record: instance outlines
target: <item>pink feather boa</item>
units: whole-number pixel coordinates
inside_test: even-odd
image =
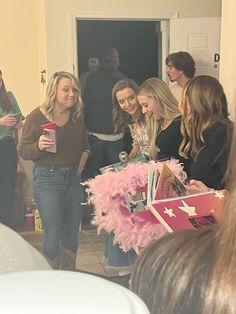
[[[140,249],[148,245],[150,241],[157,239],[165,234],[166,230],[153,216],[148,220],[138,216],[136,217],[135,213],[130,213],[126,207],[124,201],[124,197],[128,194],[135,195],[140,187],[147,185],[149,169],[157,169],[160,173],[163,163],[151,161],[147,163],[130,163],[125,168],[118,172],[114,172],[107,170],[105,173],[85,182],[89,196],[90,203],[94,204],[94,215],[92,223],[98,226],[98,233],[103,229],[109,232],[113,231],[115,235],[114,241],[118,243],[125,252],[132,248],[138,253]],[[183,167],[175,160],[164,161],[175,175],[182,181],[185,179],[185,174],[183,171]]]

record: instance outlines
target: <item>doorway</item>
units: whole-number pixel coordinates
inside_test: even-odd
[[[162,40],[160,28],[160,21],[125,21],[97,20],[85,20],[77,19],[77,43],[78,51],[77,55],[78,69],[78,76],[87,71],[87,66],[88,58],[92,56],[99,56],[101,50],[105,47],[115,47],[119,51],[121,64],[119,70],[128,77],[134,80],[139,84],[148,78],[153,76],[162,78]]]

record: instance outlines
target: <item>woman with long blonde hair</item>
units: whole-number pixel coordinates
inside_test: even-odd
[[[181,131],[183,136],[183,140],[180,147],[180,155],[191,160],[189,167],[189,178],[201,181],[211,188],[219,189],[224,187],[223,179],[225,174],[229,151],[232,124],[229,118],[227,100],[222,86],[216,78],[205,75],[192,78],[187,84],[184,89],[180,105],[180,109],[182,113]]]
[[[40,213],[44,230],[44,234],[43,253],[51,264],[53,268],[58,268],[70,270],[74,270],[78,241],[78,232],[82,217],[82,210],[81,203],[83,200],[83,192],[81,184],[81,174],[84,168],[89,155],[89,149],[87,133],[85,127],[83,117],[83,108],[80,90],[78,80],[71,74],[67,72],[56,72],[49,81],[46,92],[46,98],[42,106],[37,107],[27,116],[23,131],[19,152],[23,159],[34,161],[33,172],[33,195]],[[44,134],[43,127],[45,124],[49,125],[54,122],[56,137],[54,138],[47,137],[50,132],[50,127]],[[52,150],[56,144],[56,149]]]
[[[149,78],[141,85],[138,91],[138,101],[142,108],[142,112],[147,115],[147,122],[150,151],[150,157],[154,159],[168,159],[173,157],[183,162],[184,160],[178,153],[180,144],[182,140],[182,137],[180,132],[181,114],[179,111],[177,101],[171,92],[167,84],[163,81],[157,78]]]

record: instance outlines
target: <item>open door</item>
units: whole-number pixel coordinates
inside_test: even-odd
[[[170,20],[170,45],[169,49],[170,53],[180,51],[187,51],[191,54],[195,61],[196,65],[196,75],[204,74],[206,75],[210,75],[219,79],[220,45],[220,37],[221,21],[220,17],[213,17],[209,18],[180,18]]]

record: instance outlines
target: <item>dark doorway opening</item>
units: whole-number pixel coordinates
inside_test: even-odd
[[[149,77],[161,77],[161,41],[160,22],[156,21],[118,21],[84,20],[77,20],[78,65],[78,75],[81,75],[82,73],[87,71],[87,63],[90,56],[99,56],[101,50],[105,47],[115,47],[119,51],[121,63],[119,70],[128,77],[134,80],[139,84]]]

